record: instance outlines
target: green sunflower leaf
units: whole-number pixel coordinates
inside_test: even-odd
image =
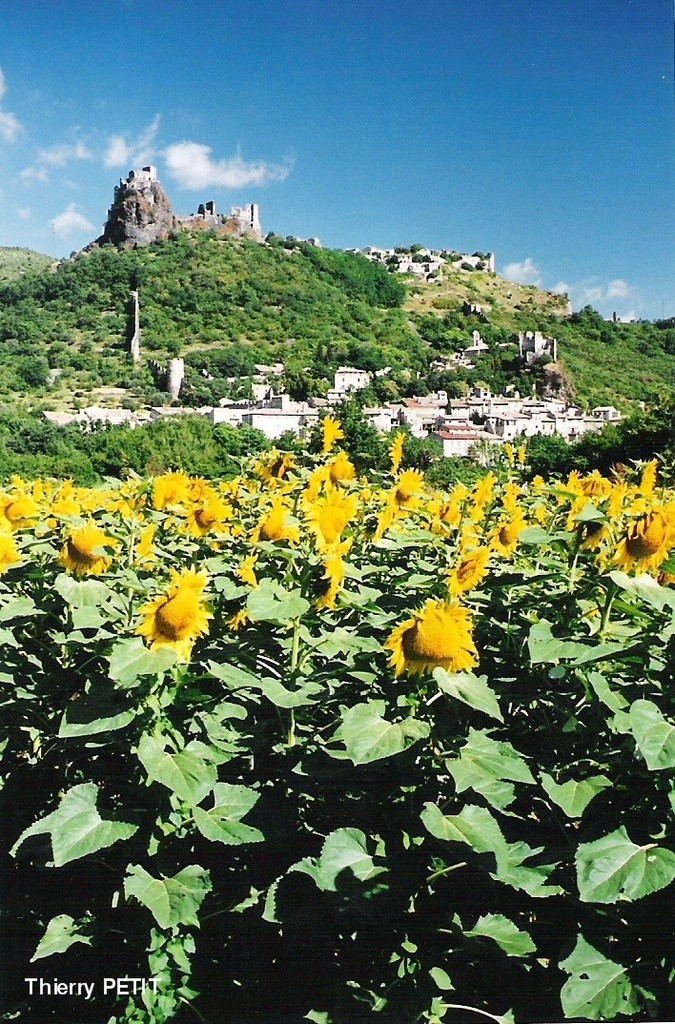
[[[655,844],[637,845],[630,840],[623,826],[610,834],[590,843],[582,844],[578,847],[576,855],[577,883],[581,901],[608,904],[623,900],[636,900],[667,887],[675,878],[675,853],[659,847]]]
[[[9,852],[13,857],[28,837],[43,834],[50,834],[54,861],[54,866],[58,867],[112,845],[119,840],[130,838],[137,830],[137,825],[102,819],[97,810],[98,787],[93,782],[74,786],[63,795],[59,808],[25,830]]]
[[[450,673],[441,667],[437,667],[433,671],[432,675],[442,692],[491,717],[503,723],[503,716],[498,703],[497,695],[487,682],[487,675],[477,676],[470,672]]]
[[[639,1010],[638,991],[630,982],[626,967],[608,959],[579,935],[574,950],[559,966],[570,975],[561,990],[561,1003],[566,1018],[582,1018],[592,1020],[612,1020],[619,1016],[629,1016]]]
[[[657,705],[648,700],[640,699],[632,704],[629,710],[630,729],[638,748],[650,771],[660,770],[675,767],[675,726],[663,716]]]
[[[65,952],[75,943],[91,944],[91,938],[79,932],[80,927],[70,915],[62,914],[52,918],[49,922],[45,931],[33,955],[30,959],[31,963],[37,960]]]
[[[428,724],[410,717],[394,724],[382,717],[386,706],[385,701],[371,701],[348,708],[342,707],[342,724],[333,735],[333,739],[342,742],[346,749],[346,756],[356,765],[365,764],[401,753],[411,745],[429,735],[430,729]],[[344,756],[339,752],[330,752],[334,756]]]
[[[132,897],[149,909],[160,928],[166,929],[180,925],[198,927],[199,923],[197,913],[206,895],[210,892],[212,887],[208,871],[198,865],[190,865],[171,877],[163,876],[159,879],[152,876],[141,865],[128,865],[124,888],[126,899]]]

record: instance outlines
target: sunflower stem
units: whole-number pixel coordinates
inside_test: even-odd
[[[293,630],[291,651],[290,674],[290,682],[294,685],[299,661],[300,639],[300,618],[293,619]],[[287,746],[291,747],[295,745],[295,719],[294,708],[289,708],[289,721],[287,735]]]
[[[619,589],[617,585],[612,581],[608,588],[604,606],[602,613],[601,623],[599,633],[601,637],[605,636],[610,623],[610,615],[614,599]]]
[[[467,866],[467,862],[459,862],[434,872],[426,879],[427,883],[430,883],[436,879],[452,872],[453,871]]]

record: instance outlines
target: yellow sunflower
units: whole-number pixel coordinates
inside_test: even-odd
[[[327,454],[332,450],[336,442],[344,438],[344,434],[340,422],[328,414],[322,421],[322,454]]]
[[[465,592],[475,589],[487,573],[487,567],[490,556],[489,548],[479,547],[464,553],[457,565],[452,569],[448,577],[449,593],[455,598]]]
[[[658,509],[644,514],[630,524],[614,555],[614,562],[622,568],[630,572],[634,569],[644,572],[654,571],[659,568],[675,544],[675,518],[670,509]]]
[[[142,530],[139,540],[134,551],[134,563],[140,566],[147,566],[156,560],[157,556],[154,546],[154,537],[156,529],[155,524],[150,524]]]
[[[415,507],[419,498],[424,492],[424,476],[422,472],[418,470],[406,470],[400,474],[394,486],[393,495],[393,500],[398,507]]]
[[[492,496],[497,479],[493,473],[487,473],[476,485],[473,495],[474,505],[483,508]]]
[[[402,460],[404,447],[405,435],[405,431],[397,431],[389,448],[391,463],[392,473],[397,474]]]
[[[356,471],[346,452],[341,450],[328,464],[326,468],[328,472],[328,478],[332,484],[346,483],[356,478]]]
[[[615,519],[620,517],[622,513],[624,504],[628,495],[628,486],[625,481],[617,481],[613,486],[606,509],[606,514],[609,519]]]
[[[317,499],[309,508],[306,514],[306,518],[311,530],[315,534],[318,546],[322,551],[339,541],[343,531],[355,516],[357,511],[358,505],[356,497],[332,490],[325,497]]]
[[[512,482],[508,482],[505,487],[502,500],[503,508],[507,511],[512,513],[516,511],[518,506],[518,499],[522,492],[520,486]]]
[[[4,574],[9,569],[13,566],[21,562],[21,556],[14,540],[10,534],[0,533],[0,574]]]
[[[343,585],[345,576],[344,565],[342,558],[342,550],[326,555],[323,561],[324,574],[321,584],[321,594],[315,603],[316,609],[320,611],[326,609],[333,610],[336,604],[337,596]]]
[[[179,505],[185,502],[190,496],[191,484],[190,478],[182,472],[170,472],[155,478],[153,492],[153,504],[156,509],[162,510],[170,506]]]
[[[226,621],[226,625],[235,632],[236,632],[250,621],[248,611],[244,608],[236,613],[228,619]]]
[[[66,480],[51,497],[51,502],[50,511],[55,516],[76,516],[80,515],[82,510],[80,500],[76,490],[73,486],[72,481]],[[51,521],[54,528],[56,525],[56,520]]]
[[[281,453],[277,449],[273,449],[264,459],[261,459],[255,464],[254,471],[261,479],[269,483],[287,478],[289,471],[296,468],[296,463],[293,454],[289,453]]]
[[[32,527],[39,515],[39,508],[35,500],[29,494],[20,494],[18,495],[4,495],[0,500],[0,514],[4,525],[14,531]]]
[[[212,614],[202,600],[202,594],[207,582],[206,574],[187,570],[181,574],[173,571],[171,584],[166,592],[145,604],[140,611],[144,621],[135,629],[136,634],[144,637],[151,648],[166,647],[174,648],[180,661],[189,661],[196,638],[207,634]]]
[[[431,531],[435,533],[446,534],[449,530],[457,527],[460,523],[462,516],[462,509],[460,503],[452,500],[438,503],[432,510],[432,516],[430,526]]]
[[[235,575],[243,582],[253,587],[258,587],[258,582],[255,573],[255,567],[257,560],[257,554],[246,556],[235,571]]]
[[[420,674],[440,666],[450,672],[470,671],[478,662],[478,656],[472,635],[472,622],[469,610],[453,603],[429,600],[419,612],[394,629],[384,646],[392,651],[389,663],[394,669],[397,677],[405,670],[412,675]]]
[[[517,509],[509,518],[502,518],[490,536],[490,545],[493,550],[504,556],[510,556],[516,549],[520,535],[526,525],[526,521],[521,511]]]
[[[190,508],[187,513],[187,530],[192,536],[202,537],[225,530],[225,521],[231,517],[232,511],[231,507],[213,492],[201,501]]]
[[[589,550],[593,551],[598,550],[602,547],[603,543],[609,539],[611,535],[609,528],[603,521],[593,520],[583,524],[582,539],[580,546],[581,550]]]
[[[107,571],[111,562],[111,558],[106,552],[106,548],[116,547],[117,543],[114,539],[109,537],[92,521],[74,530],[68,535],[59,556],[59,563],[69,570],[77,575],[99,575]]]
[[[591,474],[581,479],[581,487],[583,494],[587,497],[604,499],[609,496],[612,490],[612,485],[610,481],[601,474],[598,470],[594,470]]]
[[[638,488],[639,492],[645,497],[652,497],[655,488],[658,469],[658,460],[654,459],[646,463],[643,469],[642,474]]]
[[[297,543],[299,539],[299,530],[292,518],[290,511],[282,501],[275,501],[270,510],[262,517],[254,531],[251,539],[253,544],[262,541],[270,541],[275,542],[286,541]]]

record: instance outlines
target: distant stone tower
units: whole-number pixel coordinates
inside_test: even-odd
[[[137,290],[132,290],[131,294],[132,312],[130,338],[130,353],[135,364],[141,360],[140,330],[140,315],[139,294]]]
[[[178,399],[185,371],[183,358],[175,358],[170,360],[167,373],[167,380],[166,391],[174,398]]]

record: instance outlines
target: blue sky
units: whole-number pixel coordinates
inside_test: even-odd
[[[192,213],[203,200],[214,199],[220,211],[250,201],[259,202],[263,229],[303,237],[317,235],[329,247],[423,243],[434,248],[496,251],[498,271],[511,279],[568,292],[576,309],[590,302],[606,316],[656,318],[675,315],[675,109],[673,71],[673,0],[320,0],[3,0],[0,9],[0,243],[65,256],[100,235],[115,184],[133,167],[154,163],[178,213]]]

